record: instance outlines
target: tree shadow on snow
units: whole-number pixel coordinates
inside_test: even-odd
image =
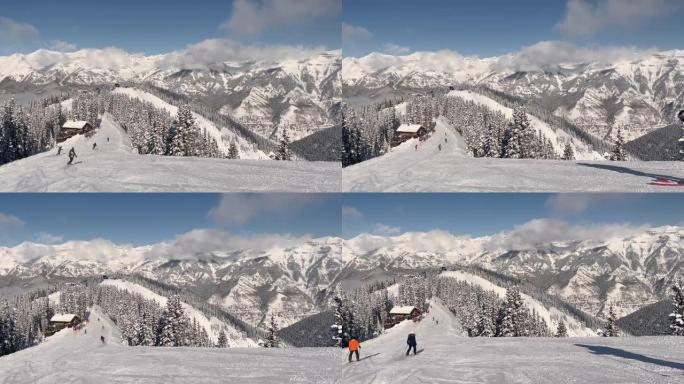
[[[639,171],[629,168],[622,166],[603,164],[577,163],[578,165],[612,171],[625,174],[629,174],[637,176],[649,177],[655,179],[667,179],[676,182],[680,186],[684,186],[684,178],[673,176],[658,174],[648,173]]]
[[[362,361],[366,359],[368,359],[375,356],[379,355],[381,353],[377,352],[379,353],[373,353],[375,354],[368,355],[358,360],[358,361]]]
[[[684,370],[684,363],[669,361],[650,357],[616,348],[602,346],[592,345],[574,344],[577,346],[587,348],[594,354],[601,355],[611,355],[627,359],[630,359],[652,364],[658,365],[675,369]]]

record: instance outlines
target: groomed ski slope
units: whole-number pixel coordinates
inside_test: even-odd
[[[467,155],[463,139],[441,118],[437,123],[435,133],[415,150],[416,140],[411,140],[393,149],[391,153],[342,169],[342,190],[346,192],[684,192],[684,162],[646,162],[564,161],[521,159],[475,158]],[[678,182],[680,186],[669,187],[650,185],[659,176]],[[447,132],[448,143],[443,142]],[[437,149],[440,143],[443,150]]]
[[[434,302],[430,313],[418,324],[408,321],[399,324],[376,339],[361,344],[361,362],[346,363],[347,351],[339,348],[285,348],[281,349],[247,348],[212,349],[192,348],[130,347],[115,343],[117,332],[109,322],[96,322],[97,317],[105,318],[93,308],[87,335],[66,330],[55,335],[40,345],[0,358],[0,383],[149,383],[153,384],[194,383],[352,383],[356,384],[375,383],[391,384],[400,383],[619,383],[675,383],[684,381],[684,337],[534,339],[530,338],[463,338],[460,325],[446,309]],[[405,340],[410,330],[416,333],[420,353],[416,356],[405,357]],[[103,346],[99,340],[100,333],[106,335],[108,343]],[[431,321],[433,316],[439,323]]]
[[[97,132],[90,138],[80,135],[73,137],[62,143],[63,152],[58,157],[56,149],[0,166],[0,191],[5,192],[227,192],[252,191],[317,192],[339,191],[340,186],[340,165],[336,163],[298,161],[294,162],[262,160],[238,160],[148,155],[140,155],[135,152],[127,135],[109,115],[105,115]],[[67,154],[71,147],[75,148],[77,156],[73,165],[69,166]],[[96,142],[98,149],[92,150],[92,144]]]

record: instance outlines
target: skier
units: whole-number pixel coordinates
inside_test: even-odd
[[[110,142],[110,138],[108,136],[107,138],[107,142]]]
[[[104,344],[105,342],[105,338],[106,337],[102,336],[101,336],[100,340],[101,338],[101,343]]]
[[[418,147],[417,143],[415,146],[415,151],[417,151]]]
[[[415,333],[410,333],[408,336],[407,341],[408,349],[405,356],[408,356],[412,348],[413,350],[414,355],[416,355],[416,348],[417,346],[416,337]]]
[[[445,145],[448,141],[446,137],[445,136]]]
[[[441,142],[438,146],[439,151],[441,151],[442,147]]]
[[[68,153],[69,159],[68,165],[71,165],[73,161],[73,159],[77,157],[77,156],[73,147],[72,147]]]
[[[93,144],[93,148],[91,149],[95,150],[97,146],[97,144],[95,141]]]
[[[87,329],[84,329],[84,334],[87,335]]]
[[[58,146],[58,151],[57,155],[60,155],[62,151],[62,146]]]
[[[359,359],[359,350],[361,347],[359,342],[356,338],[352,337],[348,344],[349,353],[348,360],[351,364],[352,360],[352,355],[355,354],[356,356],[356,360],[358,363]]]

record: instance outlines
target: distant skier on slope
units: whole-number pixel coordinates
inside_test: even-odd
[[[359,359],[359,350],[361,346],[359,342],[356,338],[352,337],[348,344],[349,353],[348,360],[351,364],[352,360],[352,355],[355,354],[356,356],[356,360],[358,363]]]
[[[102,336],[101,336],[100,340],[101,338],[101,343],[104,344],[105,342],[105,338],[106,337]]]
[[[415,151],[417,151],[418,147],[417,143],[415,146]]]
[[[95,150],[97,146],[97,143],[95,142],[94,141],[92,149]]]
[[[58,146],[58,151],[57,155],[60,155],[62,151],[62,146]]]
[[[443,150],[442,149],[442,147],[441,142],[438,146],[439,151]]]
[[[68,165],[71,165],[73,161],[77,156],[75,152],[75,149],[72,147],[69,152],[68,154],[69,160]]]
[[[410,333],[408,336],[407,341],[408,349],[405,356],[408,356],[412,348],[415,356],[417,354],[416,351],[417,344],[416,337],[415,333]]]

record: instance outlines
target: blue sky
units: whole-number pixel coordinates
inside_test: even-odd
[[[229,38],[251,45],[268,45],[277,44],[315,46],[324,46],[332,49],[340,47],[340,0],[196,0],[190,1],[168,0],[133,0],[99,1],[72,0],[66,1],[41,0],[25,1],[4,1],[0,9],[0,53],[27,52],[42,48],[51,48],[62,42],[62,47],[92,48],[119,47],[131,52],[140,52],[148,54],[169,52],[211,38]]]
[[[422,194],[346,194],[342,196],[343,212],[343,237],[348,238],[363,233],[374,233],[384,235],[392,235],[412,231],[444,230],[452,233],[476,236],[487,235],[507,231],[536,219],[555,219],[572,225],[613,224],[629,224],[634,226],[651,225],[655,226],[684,224],[684,196],[680,194],[533,194],[523,193],[501,194],[480,193],[468,194]]]
[[[223,196],[214,194],[85,194],[4,194],[0,198],[0,245],[11,246],[27,241],[59,243],[70,240],[90,240],[96,238],[108,239],[116,243],[142,245],[168,240],[194,229],[217,228],[236,235],[289,234],[295,236],[338,236],[340,229],[340,209],[339,194],[232,194]]]
[[[385,51],[389,53],[402,53],[448,49],[467,55],[486,57],[514,52],[541,41],[564,41],[583,46],[632,46],[642,48],[683,49],[684,24],[681,19],[684,9],[684,2],[677,0],[478,0],[471,1],[453,0],[344,0],[342,19],[347,25],[343,47],[345,56],[361,56],[374,51]]]

